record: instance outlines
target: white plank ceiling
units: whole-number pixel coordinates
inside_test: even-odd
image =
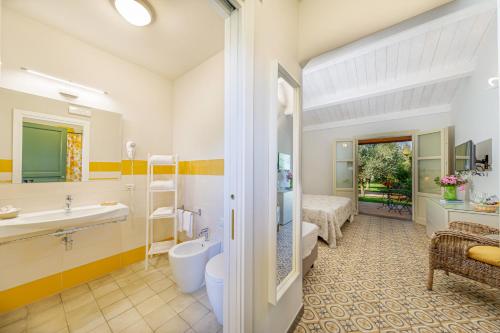
[[[496,8],[494,2],[486,2],[457,11],[378,40],[373,40],[366,44],[343,53],[338,52],[309,63],[303,71],[304,125],[306,130],[331,128],[378,119],[382,120],[428,113],[444,112],[449,111],[449,107],[462,81],[474,71],[479,47],[487,30],[495,23]]]

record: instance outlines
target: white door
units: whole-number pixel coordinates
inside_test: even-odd
[[[445,129],[419,132],[414,135],[414,174],[413,185],[415,196],[413,213],[414,221],[420,224],[426,225],[426,203],[429,198],[439,198],[441,195],[441,187],[435,183],[435,178],[444,176],[449,172],[448,159],[449,161],[448,140],[449,131],[446,127]]]
[[[225,125],[224,188],[224,262],[223,331],[233,333],[252,332],[252,291],[251,287],[253,283],[253,228],[252,224],[245,221],[252,221],[253,175],[251,166],[253,159],[253,109],[250,101],[253,101],[253,49],[248,46],[253,44],[253,36],[249,33],[254,27],[249,23],[253,21],[253,3],[248,1],[234,0],[211,0],[218,12],[225,17],[225,103],[224,107]]]
[[[356,158],[356,141],[351,139],[352,140],[335,140],[333,147],[333,185],[334,195],[351,198],[355,212],[357,212],[357,195],[356,164],[355,162]]]

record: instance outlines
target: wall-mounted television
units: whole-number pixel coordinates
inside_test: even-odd
[[[456,146],[455,149],[455,172],[471,170],[475,167],[475,158],[474,145],[471,139],[466,142]]]

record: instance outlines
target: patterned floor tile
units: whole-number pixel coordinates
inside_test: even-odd
[[[319,255],[315,265],[305,277],[303,282],[304,304],[304,313],[294,333],[351,332],[392,332],[447,333],[460,332],[487,333],[500,332],[500,291],[482,284],[451,274],[447,276],[440,272],[435,273],[435,286],[433,291],[426,291],[426,282],[428,267],[428,258],[427,253],[429,242],[425,232],[425,228],[412,222],[360,215],[351,223],[347,223],[343,228],[343,238],[339,240],[335,249],[331,249],[324,243],[319,240]]]

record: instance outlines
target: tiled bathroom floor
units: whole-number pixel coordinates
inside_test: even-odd
[[[220,333],[223,329],[217,322],[211,308],[205,288],[191,294],[182,294],[173,281],[169,264],[165,255],[154,258],[153,265],[148,271],[144,271],[144,263],[140,262],[114,272],[101,278],[65,291],[59,294],[0,316],[0,333],[34,332],[39,333],[88,332],[128,332],[132,333],[161,332]]]

